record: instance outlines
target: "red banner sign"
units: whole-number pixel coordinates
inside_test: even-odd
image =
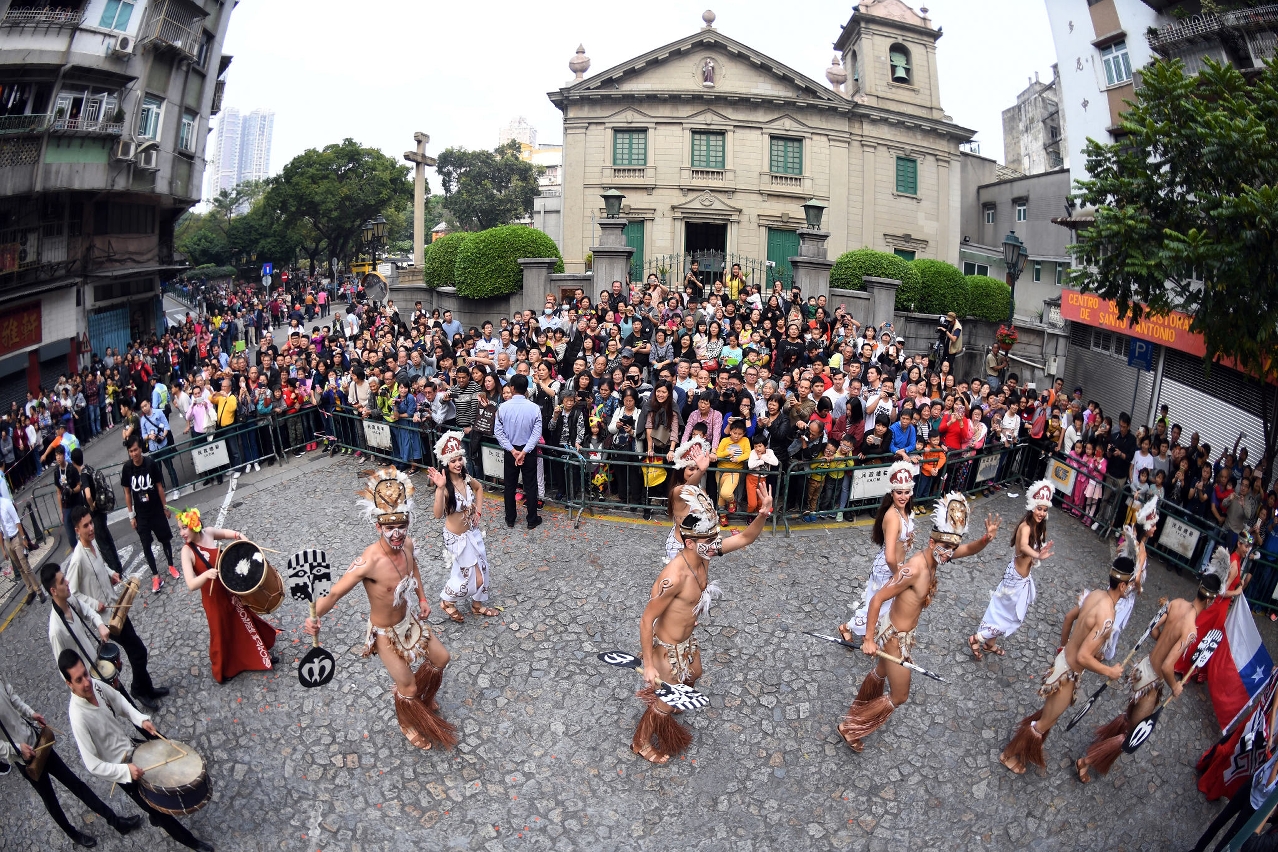
[[[1206,352],[1205,343],[1201,335],[1188,331],[1193,317],[1181,312],[1173,312],[1165,316],[1145,316],[1134,325],[1129,324],[1130,317],[1120,320],[1116,303],[1092,293],[1063,288],[1061,292],[1061,314],[1064,319],[1107,330],[1163,345],[1193,355],[1204,357]]]
[[[0,318],[0,357],[31,346],[39,345],[42,341],[42,325],[41,302],[35,302],[13,309],[4,311]]]

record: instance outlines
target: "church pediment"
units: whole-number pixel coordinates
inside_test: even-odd
[[[848,101],[825,85],[713,29],[707,29],[608,69],[550,94],[550,99],[561,108],[569,98],[615,97],[623,93],[652,96],[687,96],[712,95],[718,97],[762,98],[827,102],[847,107]]]
[[[703,190],[698,195],[692,196],[686,201],[677,205],[672,205],[671,210],[690,214],[695,213],[704,214],[708,213],[737,214],[741,213],[741,208],[730,205],[722,197],[708,190]]]

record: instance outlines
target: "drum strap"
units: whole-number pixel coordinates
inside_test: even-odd
[[[80,652],[83,659],[87,661],[89,667],[100,680],[101,675],[96,666],[97,655],[90,655],[80,642],[71,623],[61,609],[54,602],[53,606]],[[73,613],[87,628],[87,624],[75,608],[75,602],[73,598],[68,600],[68,604]]]
[[[15,743],[6,726],[0,720],[0,729],[4,734],[15,754],[20,757],[22,753],[20,747]]]
[[[208,570],[213,570],[213,566],[208,561],[201,550],[192,543],[188,543],[187,545],[192,551],[196,558],[198,558]]]

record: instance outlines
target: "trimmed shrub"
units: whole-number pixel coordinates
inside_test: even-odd
[[[952,311],[959,317],[967,317],[969,310],[970,289],[968,281],[957,267],[943,261],[928,259],[917,259],[910,263],[918,272],[922,282],[921,294],[916,306],[919,312],[943,314]]]
[[[918,273],[909,262],[894,254],[865,248],[845,253],[839,257],[831,271],[830,287],[851,290],[865,290],[864,276],[901,280],[901,284],[897,291],[895,305],[898,310],[915,311],[921,288],[921,280]]]
[[[1011,289],[1005,282],[988,276],[968,276],[970,288],[969,312],[972,317],[993,322],[1005,323],[1008,317],[1011,305]]]
[[[455,278],[458,294],[470,298],[484,298],[511,294],[521,291],[523,278],[522,267],[516,262],[519,258],[562,258],[553,240],[543,232],[525,225],[503,225],[476,233],[463,243],[456,256]],[[562,272],[564,267],[561,259],[555,266],[555,272]]]
[[[429,249],[424,259],[423,282],[428,288],[435,288],[455,285],[455,264],[459,249],[472,234],[465,232],[455,232],[444,236],[430,244]]]

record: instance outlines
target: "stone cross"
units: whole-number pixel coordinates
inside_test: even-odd
[[[425,200],[425,170],[427,166],[435,166],[438,162],[424,153],[430,138],[426,133],[415,132],[416,151],[404,152],[404,159],[414,164],[415,168],[413,233],[414,251],[414,263],[420,275],[424,262],[425,230],[424,226]]]

